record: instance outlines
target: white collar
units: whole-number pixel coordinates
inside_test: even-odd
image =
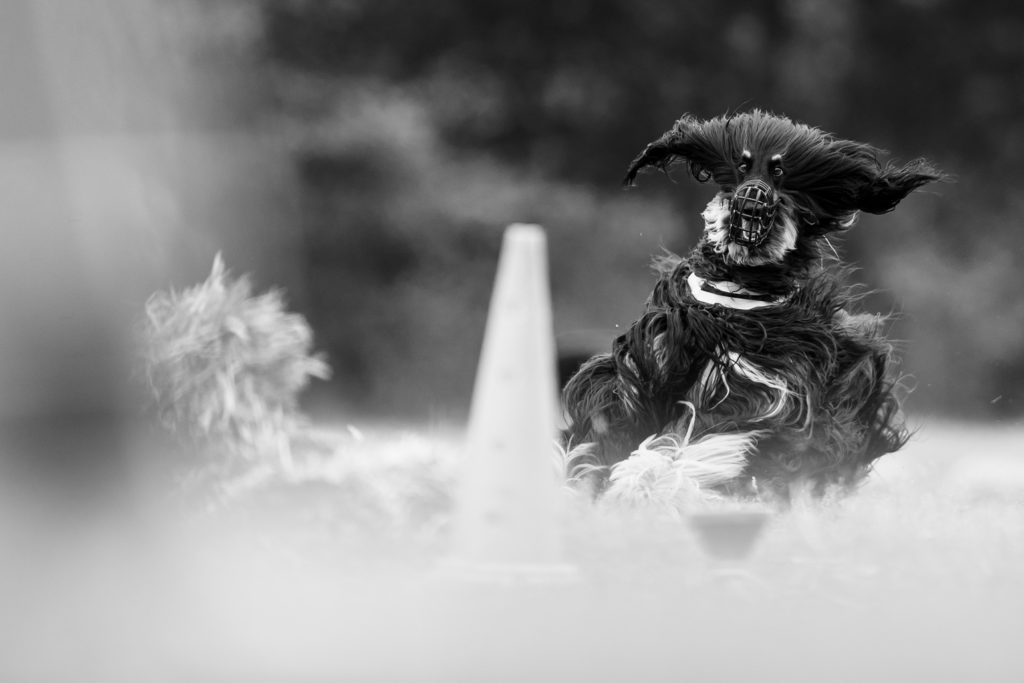
[[[748,310],[781,304],[789,297],[781,296],[766,300],[761,300],[727,296],[704,288],[705,284],[709,284],[713,289],[735,293],[754,294],[749,290],[744,289],[735,283],[727,282],[709,282],[699,276],[695,273],[691,272],[687,279],[690,291],[694,298],[703,303],[710,304],[718,304],[728,308],[743,310]]]

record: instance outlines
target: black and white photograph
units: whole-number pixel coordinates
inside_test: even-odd
[[[1024,5],[1003,0],[559,0],[4,0],[0,5],[0,611],[0,680],[4,683],[711,683],[768,682],[1019,683],[1024,680],[1024,94]]]

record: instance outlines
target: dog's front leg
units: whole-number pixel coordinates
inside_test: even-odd
[[[578,464],[606,467],[626,458],[636,446],[635,435],[638,421],[637,398],[620,375],[619,364],[613,354],[601,354],[586,361],[564,387],[563,398],[569,424],[563,435],[563,444],[571,457],[578,456],[585,461]]]
[[[678,355],[668,348],[665,338],[665,312],[658,315],[648,314],[635,323],[628,332],[615,340],[612,353],[595,356],[585,363],[566,385],[563,396],[570,424],[565,434],[564,445],[570,453],[584,454],[589,464],[607,468],[629,457],[644,438],[657,433],[678,416],[673,413],[674,402],[664,386],[664,378],[674,374],[667,371],[670,358]]]

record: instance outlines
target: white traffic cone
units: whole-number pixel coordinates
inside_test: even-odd
[[[545,234],[539,225],[512,224],[505,232],[474,389],[462,479],[456,511],[453,553],[442,566],[443,577],[487,581],[540,581],[565,580],[576,575],[573,568],[563,562],[559,506],[561,484],[553,462],[557,400],[554,347]]]

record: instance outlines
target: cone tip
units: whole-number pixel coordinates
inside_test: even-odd
[[[537,224],[519,223],[513,223],[508,226],[505,233],[506,240],[529,244],[539,243],[543,243],[546,237],[543,227]]]

